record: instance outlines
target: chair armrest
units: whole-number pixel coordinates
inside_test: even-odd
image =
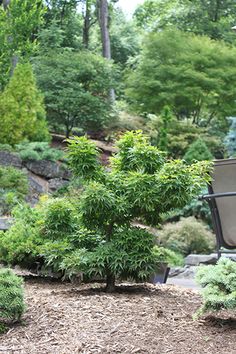
[[[228,192],[224,193],[220,193],[210,194],[203,195],[198,198],[200,200],[207,200],[219,198],[224,197],[231,197],[236,196],[236,192]]]

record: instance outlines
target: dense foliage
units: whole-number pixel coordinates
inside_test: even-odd
[[[160,220],[160,214],[174,208],[184,206],[199,190],[199,186],[208,180],[207,171],[210,165],[204,164],[186,165],[181,161],[167,161],[163,153],[155,147],[151,146],[147,138],[140,132],[131,132],[124,135],[118,142],[119,152],[112,160],[111,170],[107,171],[98,163],[96,147],[83,137],[69,140],[69,150],[68,159],[74,172],[86,180],[85,189],[80,199],[79,208],[82,223],[86,228],[99,231],[105,241],[91,253],[85,256],[87,261],[86,266],[92,273],[106,275],[108,291],[114,289],[115,277],[131,276],[136,279],[145,278],[154,270],[156,260],[153,253],[154,240],[153,236],[144,231],[133,228],[131,224],[136,217],[149,224],[157,225]],[[78,261],[77,268],[81,266]],[[137,264],[143,264],[140,268]],[[74,260],[76,267],[76,256]]]
[[[195,161],[199,161],[212,160],[213,158],[213,156],[209,150],[205,142],[200,138],[198,139],[190,145],[183,158],[188,162],[190,163]]]
[[[1,303],[0,310],[0,322],[18,321],[21,317],[24,312],[26,307],[24,302],[23,291],[23,280],[19,277],[14,274],[12,270],[6,269],[0,269],[0,305]]]
[[[128,88],[127,93],[136,110],[140,112],[159,113],[166,104],[170,107],[179,120],[185,118],[190,119],[194,125],[207,126],[214,120],[224,120],[226,116],[234,114],[236,109],[234,97],[236,93],[233,78],[236,78],[236,59],[235,50],[223,43],[218,43],[206,37],[201,37],[186,33],[174,30],[167,30],[162,32],[149,34],[146,38],[143,51],[140,57],[140,61],[135,68],[128,76],[127,83]]]
[[[207,228],[204,224],[196,220],[193,216],[188,218],[182,219],[176,223],[168,223],[164,225],[162,230],[158,234],[158,240],[159,244],[165,247],[183,255],[186,256],[189,254],[207,254],[212,252],[215,248],[215,239],[213,234]]]
[[[39,58],[35,67],[39,86],[45,94],[45,101],[48,119],[52,127],[57,128],[61,125],[65,127],[67,138],[74,126],[82,128],[86,131],[95,131],[100,130],[105,127],[111,118],[111,103],[108,97],[108,92],[111,87],[113,81],[112,66],[100,56],[84,51],[78,53],[67,51],[57,53],[51,52],[47,55]]]
[[[46,160],[55,161],[63,159],[65,154],[62,150],[51,148],[47,142],[39,142],[35,141],[33,142],[23,142],[15,146],[15,151],[17,151],[22,159],[23,160]]]
[[[43,140],[49,140],[49,135],[45,118],[45,113],[42,95],[37,89],[35,79],[30,64],[18,64],[9,82],[2,93],[0,93],[0,114],[1,118],[0,123],[0,137],[1,143],[6,143],[12,145],[16,144],[25,139],[42,141]]]
[[[13,167],[0,167],[0,215],[9,214],[14,206],[18,203],[23,202],[27,194],[28,190],[28,182],[26,174],[20,170]]]
[[[236,306],[236,263],[229,259],[221,257],[216,265],[204,266],[200,267],[197,274],[197,281],[203,288],[202,294],[203,298],[203,303],[202,307],[198,310],[198,315],[202,314],[206,312],[214,311],[227,310],[235,310]]]

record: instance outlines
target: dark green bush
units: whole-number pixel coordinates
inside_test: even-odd
[[[197,273],[196,280],[203,288],[202,294],[203,298],[203,305],[199,310],[197,314],[200,315],[210,311],[229,310],[236,310],[236,262],[230,260],[222,257],[217,263],[216,265],[201,266]]]
[[[45,202],[44,208],[43,231],[43,233],[47,238],[56,240],[64,238],[66,236],[70,235],[75,231],[78,224],[78,218],[76,214],[76,210],[68,199],[66,197],[62,198],[49,199],[46,204]]]
[[[189,163],[196,161],[212,160],[213,158],[213,156],[207,146],[205,142],[200,138],[199,138],[191,144],[188,149],[183,158]]]
[[[158,240],[159,244],[178,253],[182,254],[185,256],[191,253],[199,254],[212,252],[215,248],[215,242],[213,234],[210,232],[204,224],[198,221],[193,217],[182,219],[176,223],[171,223],[165,224],[162,230],[158,234]]]
[[[40,234],[40,230],[42,221],[42,214],[39,210],[35,208],[31,208],[27,205],[21,205],[13,210],[14,224],[8,231],[4,233],[0,233],[0,262],[1,262],[7,265],[20,265],[31,269],[36,267],[38,262],[40,261],[40,257],[39,250],[38,246],[42,244],[43,240]]]
[[[23,295],[23,280],[15,275],[11,270],[7,269],[0,269],[0,322],[18,321],[21,317],[25,310],[25,305]]]

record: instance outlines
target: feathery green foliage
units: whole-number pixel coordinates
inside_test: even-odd
[[[176,207],[182,207],[196,195],[203,184],[209,180],[208,172],[210,167],[208,163],[195,164],[190,166],[179,160],[167,161],[164,155],[157,148],[150,145],[149,139],[139,131],[126,133],[118,142],[119,151],[112,159],[111,169],[107,172],[98,162],[96,147],[83,137],[76,139],[80,144],[71,141],[72,147],[68,146],[69,152],[68,159],[75,174],[83,178],[86,182],[85,188],[81,196],[78,206],[82,223],[89,229],[97,230],[102,236],[104,240],[92,253],[84,254],[79,253],[76,264],[72,268],[84,271],[83,264],[89,273],[107,275],[107,290],[114,290],[115,277],[131,277],[135,279],[146,279],[155,268],[155,264],[158,260],[158,253],[153,253],[154,241],[153,236],[144,231],[131,227],[132,220],[139,218],[146,223],[157,225],[160,220],[160,214]],[[87,147],[82,151],[85,156],[81,156],[83,143]],[[72,262],[71,256],[64,267]],[[81,164],[82,168],[78,168]]]
[[[0,214],[9,214],[12,209],[16,203],[23,201],[27,194],[28,190],[28,182],[26,174],[20,170],[10,166],[8,167],[0,167],[0,194],[1,192],[0,199]]]
[[[24,312],[26,307],[24,302],[23,291],[23,280],[19,277],[14,274],[11,270],[7,269],[0,269],[0,321],[6,322],[13,321],[18,321],[21,317]]]
[[[200,138],[197,139],[197,140],[190,145],[186,153],[183,158],[186,162],[191,163],[195,161],[199,161],[212,160],[213,158],[213,156],[209,150],[205,142]]]
[[[1,143],[5,143],[13,145],[18,143],[25,139],[42,141],[43,140],[49,140],[49,135],[46,124],[44,106],[42,97],[37,88],[32,69],[30,64],[18,64],[8,84],[2,94],[0,94],[0,114],[1,118],[0,123],[0,137]]]
[[[203,303],[202,307],[198,311],[197,316],[211,311],[228,310],[235,310],[236,306],[236,262],[223,257],[222,256],[216,265],[202,266],[198,270],[196,278],[197,282],[203,287],[202,293],[203,299]]]

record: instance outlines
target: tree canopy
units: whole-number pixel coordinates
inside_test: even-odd
[[[174,30],[168,30],[158,33],[152,33],[147,36],[139,62],[136,67],[131,69],[127,79],[127,94],[135,109],[141,112],[160,113],[164,106],[168,105],[179,119],[191,119],[192,123],[202,126],[206,126],[210,124],[213,119],[224,119],[228,116],[236,113],[236,100],[235,102],[236,89],[234,83],[236,79],[236,51],[222,42],[217,42],[212,40],[207,37],[200,37],[195,35]]]

